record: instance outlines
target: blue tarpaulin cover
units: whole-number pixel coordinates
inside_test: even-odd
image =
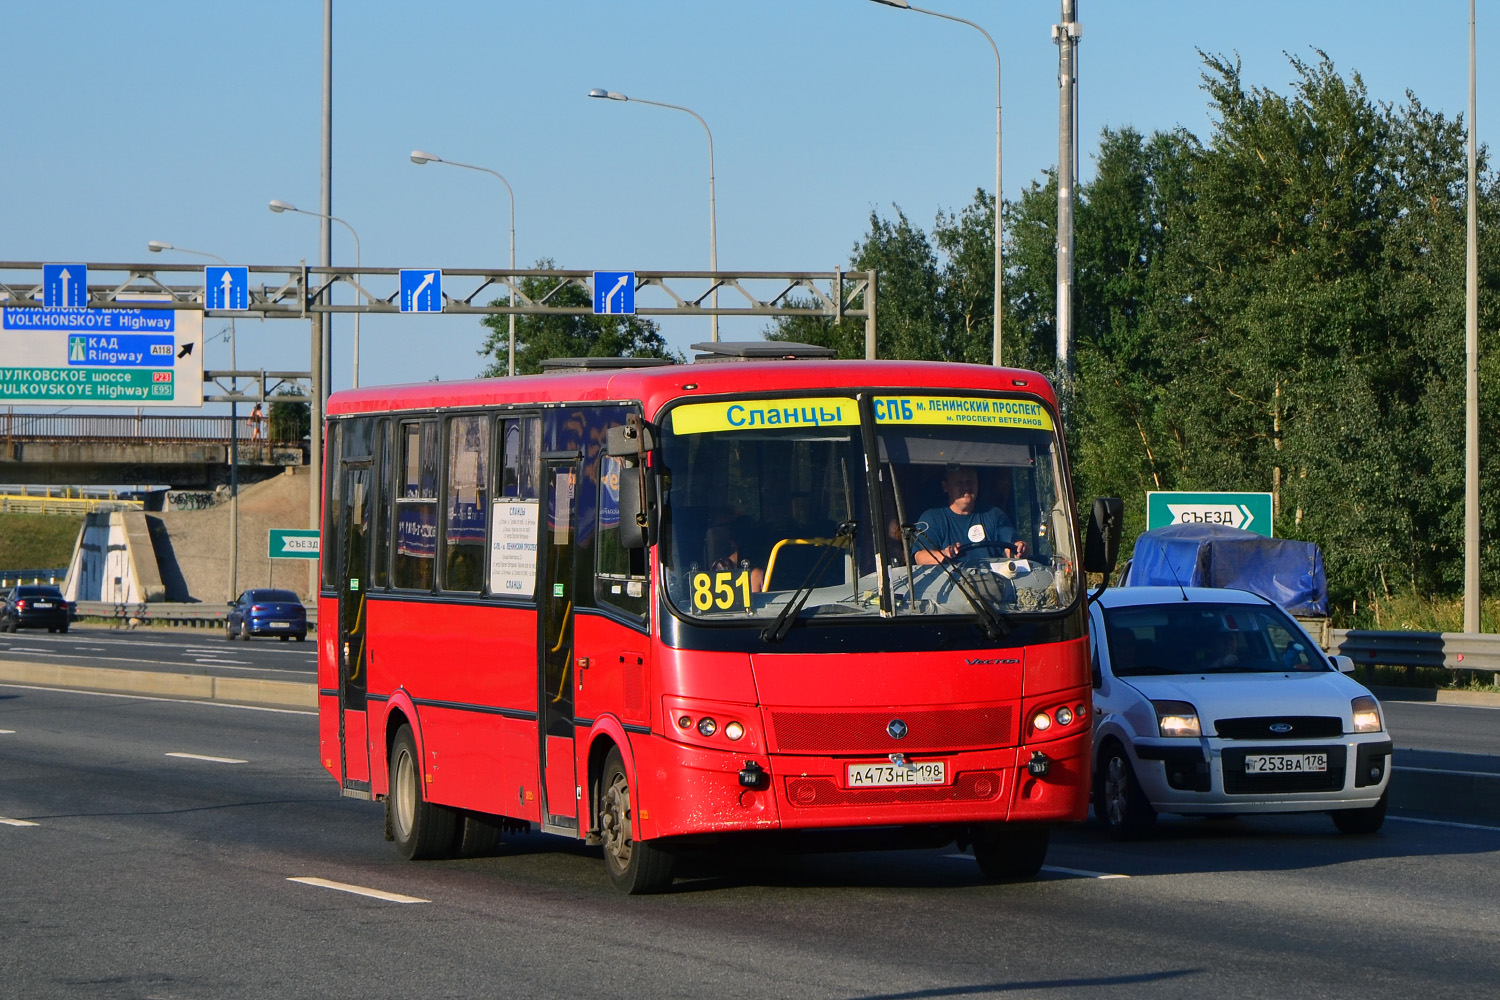
[[[1241,589],[1264,597],[1296,616],[1324,616],[1328,614],[1326,577],[1320,549],[1314,543],[1264,537],[1254,532],[1220,525],[1176,524],[1143,532],[1136,540],[1133,557],[1121,586],[1190,586]]]

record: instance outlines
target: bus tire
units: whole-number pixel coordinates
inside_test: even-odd
[[[500,818],[478,813],[464,813],[455,824],[453,855],[460,858],[486,857],[495,854],[502,840],[502,827]]]
[[[1136,839],[1148,833],[1155,825],[1157,814],[1146,798],[1134,774],[1127,751],[1116,740],[1110,740],[1100,755],[1094,775],[1093,803],[1096,816],[1112,838],[1119,840]]]
[[[995,881],[1019,881],[1033,879],[1039,874],[1048,852],[1050,832],[1046,826],[1016,825],[989,823],[975,829],[972,848],[977,865],[986,878]]]
[[[670,852],[653,842],[635,840],[633,834],[630,780],[618,748],[612,748],[606,758],[600,780],[598,814],[605,866],[611,882],[616,889],[625,894],[645,894],[661,892],[671,885],[674,858]]]
[[[403,726],[397,731],[392,747],[390,762],[391,832],[399,854],[409,860],[433,859],[449,856],[454,846],[456,819],[455,811],[425,801],[422,790],[420,758],[410,726]]]

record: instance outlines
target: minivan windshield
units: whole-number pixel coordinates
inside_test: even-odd
[[[726,399],[678,404],[662,419],[663,505],[660,558],[668,599],[679,614],[716,623],[766,622],[806,595],[801,615],[819,617],[975,615],[977,600],[1002,617],[1064,610],[1076,597],[1073,523],[1054,423],[1047,408],[1033,400],[957,394],[873,392],[868,395]]]
[[[1294,622],[1275,606],[1173,601],[1169,603],[1103,609],[1110,667],[1116,677],[1186,674],[1324,671],[1333,669]]]

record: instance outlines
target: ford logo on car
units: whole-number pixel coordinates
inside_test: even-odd
[[[885,729],[892,739],[902,739],[908,734],[908,725],[902,720],[898,718],[890,721]]]
[[[1283,722],[1274,723],[1269,726],[1270,731],[1275,733],[1282,734],[1291,732],[1294,728],[1291,724]]]

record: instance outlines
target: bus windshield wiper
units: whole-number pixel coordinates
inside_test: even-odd
[[[903,524],[900,529],[908,547],[914,542],[931,555],[975,610],[986,638],[994,640],[1007,635],[1011,628],[988,602],[974,591],[959,569],[942,556],[938,548],[931,543],[925,532],[915,524]]]
[[[790,630],[806,601],[817,584],[832,557],[843,548],[852,548],[857,521],[847,520],[838,526],[833,543],[826,547],[808,575],[792,595],[775,620],[761,632],[761,639],[768,644],[781,641]]]

